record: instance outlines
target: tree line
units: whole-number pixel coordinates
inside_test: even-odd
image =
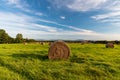
[[[9,36],[8,32],[7,34],[6,31],[4,29],[0,29],[0,44],[5,43],[17,43],[30,42],[34,42],[36,40],[32,39],[29,39],[25,38],[27,39],[23,38],[23,35],[20,33],[19,32],[16,36],[16,38],[11,38],[13,37]]]
[[[37,42],[37,41],[33,39],[29,39],[25,38],[27,39],[23,38],[23,35],[20,33],[17,34],[15,38],[12,38],[12,37],[7,34],[9,33],[5,33],[7,32],[3,29],[0,29],[0,44],[5,43],[19,43],[28,42],[26,43],[33,42]],[[104,40],[98,41],[86,40],[90,43],[101,44],[105,44],[109,42],[111,42],[115,44],[120,44],[120,41],[116,40],[114,41],[110,41]],[[85,40],[77,40],[73,41],[69,40],[64,40],[65,42],[74,43],[79,43],[83,41]],[[53,40],[49,41],[45,41],[45,40],[42,42],[54,42],[54,40],[52,41]],[[38,40],[38,42],[39,42],[39,41]]]

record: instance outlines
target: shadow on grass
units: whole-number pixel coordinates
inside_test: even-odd
[[[12,65],[5,63],[1,58],[0,61],[0,66],[5,67],[11,71],[18,74],[22,76],[24,76],[29,80],[34,80],[34,76],[32,76],[29,72],[19,69],[16,68]]]
[[[70,59],[71,62],[81,63],[85,63],[86,61],[87,60],[83,57],[79,57],[75,55],[73,55]]]
[[[44,51],[40,51],[40,52],[36,54],[34,53],[25,52],[23,53],[13,54],[12,57],[19,59],[24,59],[22,58],[27,59],[38,59],[42,61],[48,60],[48,55],[44,53],[42,52]]]

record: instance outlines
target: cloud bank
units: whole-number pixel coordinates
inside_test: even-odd
[[[45,14],[41,12],[37,12],[28,8],[31,6],[24,1],[22,3],[21,0],[2,0],[7,3],[5,4],[11,7],[9,8],[16,8],[24,12],[26,13],[24,13],[10,12],[0,12],[0,28],[2,28],[6,30],[12,37],[15,37],[17,33],[22,33],[26,39],[27,38],[42,39],[72,39],[70,40],[79,39],[89,39],[93,40],[98,39],[96,40],[104,39],[102,40],[108,39],[113,40],[120,39],[119,37],[120,34],[107,34],[99,33],[95,31],[87,29],[85,29],[79,28],[82,26],[74,26],[62,24],[58,22],[52,21],[38,17],[32,16],[33,15],[34,15],[39,16],[44,16]],[[54,7],[58,9],[66,9],[75,12],[82,12],[86,13],[92,11],[100,10],[104,11],[103,13],[99,13],[91,16],[90,18],[101,23],[109,23],[116,25],[120,25],[120,1],[118,0],[80,0],[48,0],[53,6]],[[63,21],[67,19],[66,16],[59,16],[57,17],[63,20]],[[52,26],[51,27],[51,23],[53,25],[61,26],[60,27]],[[51,7],[47,7],[50,9],[51,9]],[[33,14],[31,15],[26,15],[29,14]],[[115,37],[114,39],[112,38]],[[49,25],[46,25],[47,24]],[[65,28],[67,29],[64,29]]]

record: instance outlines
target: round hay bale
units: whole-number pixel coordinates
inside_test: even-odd
[[[25,45],[27,45],[27,42],[22,43]]]
[[[114,44],[112,43],[107,43],[106,46],[106,48],[114,48]]]
[[[41,45],[45,45],[45,43],[44,42],[40,42]]]
[[[57,41],[53,43],[52,44],[49,49],[48,56],[48,58],[52,60],[59,59],[64,59],[65,60],[66,58],[67,60],[70,55],[70,50],[68,46],[67,46],[65,42],[61,41]]]

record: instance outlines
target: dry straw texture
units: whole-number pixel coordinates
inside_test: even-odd
[[[114,48],[114,44],[112,43],[107,43],[106,46],[106,48]]]
[[[52,60],[59,59],[68,59],[68,58],[70,54],[70,50],[68,46],[67,46],[65,42],[61,41],[57,41],[53,43],[52,44],[49,49],[48,56],[48,58]]]

